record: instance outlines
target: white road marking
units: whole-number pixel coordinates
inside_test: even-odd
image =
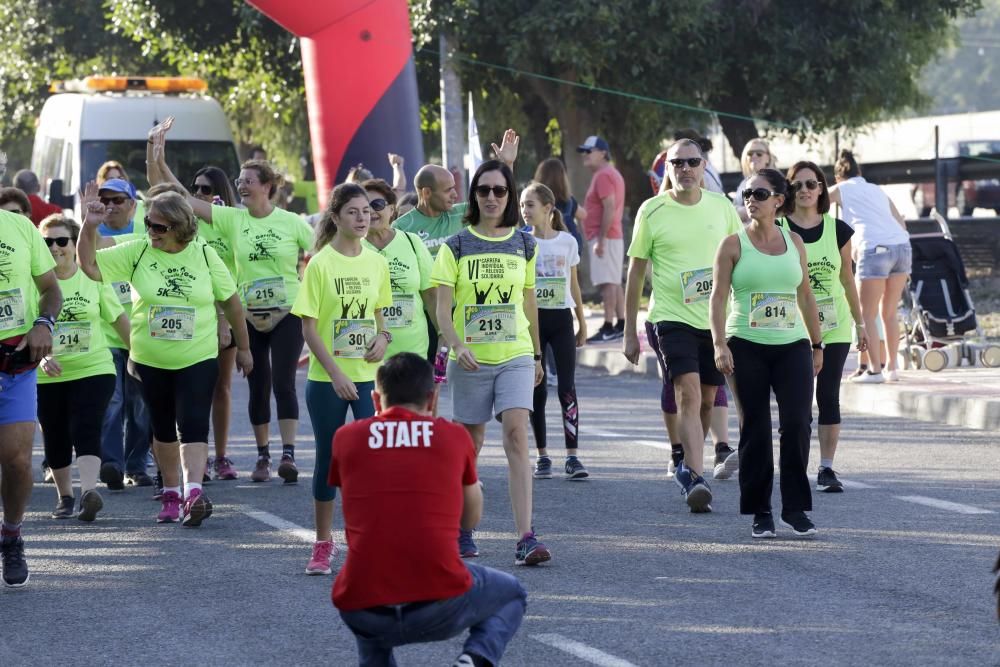
[[[878,487],[864,483],[850,480],[840,480],[845,488],[864,489],[877,489]]]
[[[939,509],[951,511],[963,514],[990,514],[995,513],[991,510],[985,509],[963,504],[922,496],[912,495],[907,496],[895,496],[897,499]]]
[[[568,638],[559,634],[546,633],[530,635],[530,638],[574,656],[591,664],[601,667],[637,667],[634,663],[627,661],[580,642]]]
[[[267,525],[287,533],[304,542],[311,544],[315,543],[315,531],[307,529],[267,512],[255,509],[249,506],[238,506],[239,511],[248,516]]]

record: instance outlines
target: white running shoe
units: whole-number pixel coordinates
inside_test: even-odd
[[[899,381],[898,371],[894,369],[885,372],[885,381],[888,382],[894,383]]]
[[[866,384],[880,384],[885,382],[885,378],[882,373],[871,373],[869,372],[854,378],[851,380],[855,383]]]

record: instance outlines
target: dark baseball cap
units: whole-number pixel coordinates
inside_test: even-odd
[[[137,195],[136,190],[133,184],[122,179],[110,179],[99,185],[99,192],[109,191],[121,193],[126,195],[131,199],[135,200]]]
[[[609,146],[604,139],[595,135],[593,135],[588,137],[584,143],[577,148],[577,152],[582,153],[586,153],[595,150],[601,150],[606,152],[610,152]]]

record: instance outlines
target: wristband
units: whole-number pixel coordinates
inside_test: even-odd
[[[379,330],[379,335],[383,335],[385,338],[387,342],[387,344],[391,344],[393,340],[392,334],[387,330],[381,330],[380,332]]]
[[[53,333],[54,329],[54,321],[50,316],[42,315],[34,320],[33,325],[34,326],[41,324],[47,327],[50,333]]]
[[[534,354],[534,361],[541,361],[542,357],[542,355],[540,354]]]

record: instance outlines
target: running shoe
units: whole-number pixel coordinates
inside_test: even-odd
[[[217,457],[214,462],[215,480],[234,480],[238,478],[238,473],[229,457]]]
[[[815,535],[817,531],[813,523],[803,511],[781,513],[780,521],[781,525],[791,529],[797,537],[811,537]]]
[[[692,513],[706,513],[712,511],[711,502],[713,497],[709,486],[704,478],[700,475],[692,474],[691,481],[684,494],[688,505]]]
[[[99,476],[100,481],[106,484],[109,491],[120,491],[124,490],[124,477],[120,468],[114,463],[108,462],[103,464],[100,469]]]
[[[899,376],[897,370],[893,369],[894,370],[889,370],[884,373],[886,382],[894,383],[899,381]]]
[[[552,466],[551,459],[547,456],[539,456],[536,461],[536,465],[533,476],[538,479],[552,479]]]
[[[157,517],[157,523],[172,523],[178,521],[180,514],[182,500],[180,494],[174,491],[163,491],[161,501],[162,507]]]
[[[206,484],[212,481],[211,470],[212,472],[214,461],[214,457],[208,457],[207,459],[205,468],[203,474],[202,484]]]
[[[193,489],[183,505],[183,514],[182,525],[186,527],[197,527],[212,514],[212,505],[210,501],[200,489]]]
[[[567,457],[564,468],[565,478],[569,480],[582,480],[590,476],[589,474],[581,462],[575,457]]]
[[[473,539],[473,530],[460,529],[459,532],[458,545],[460,557],[465,558],[479,557],[479,551]]]
[[[152,498],[155,500],[162,500],[164,489],[162,474],[158,469],[154,479],[153,488],[153,493]]]
[[[723,480],[731,478],[734,473],[738,472],[739,464],[739,458],[738,451],[727,445],[724,449],[716,452],[713,478],[717,480]]]
[[[551,560],[551,554],[544,544],[537,540],[534,531],[524,534],[516,546],[515,557],[515,565],[522,566],[535,566],[547,561]]]
[[[51,468],[48,464],[44,459],[41,464],[42,480],[43,483],[54,483],[54,476],[52,472]]]
[[[452,664],[451,667],[475,667],[475,663],[473,660],[472,656],[467,653],[464,653],[459,656],[456,659]]]
[[[55,510],[51,513],[51,518],[56,519],[67,519],[72,517],[74,513],[75,499],[73,496],[61,496],[58,501]]]
[[[23,541],[20,536],[7,536],[0,539],[0,556],[3,572],[2,576],[4,585],[13,588],[23,587],[28,583],[29,575],[27,563],[25,558]]]
[[[102,498],[96,489],[90,489],[82,494],[80,502],[80,510],[77,518],[82,521],[87,522],[91,522],[95,520],[99,512],[103,507],[104,503]]]
[[[332,540],[330,541],[320,541],[314,542],[311,558],[304,572],[308,575],[327,575],[331,574],[331,569],[330,565],[332,557],[336,554],[337,550]]]
[[[284,480],[284,484],[296,484],[299,473],[293,457],[284,453],[281,458],[277,473],[280,478]]]
[[[818,473],[816,489],[817,491],[829,493],[839,493],[843,492],[843,484],[838,478],[833,468],[821,467]]]
[[[859,384],[880,384],[885,382],[885,378],[882,372],[877,373],[867,372],[863,374],[853,378],[852,381]]]
[[[271,474],[270,457],[259,456],[256,462],[255,467],[250,477],[252,482],[266,482],[270,480]]]
[[[865,364],[860,364],[855,370],[849,377],[851,381],[865,373],[869,367]]]
[[[672,458],[668,461],[667,475],[668,479],[674,477],[676,471],[677,465]]]
[[[587,343],[602,343],[617,340],[623,338],[623,331],[617,331],[614,326],[606,322],[598,329],[596,333],[587,339]]]
[[[767,538],[775,538],[776,534],[773,516],[770,512],[765,513],[755,513],[753,522],[751,536],[756,539]]]
[[[131,487],[146,487],[153,486],[154,483],[152,478],[145,472],[141,472],[137,473],[126,473],[125,478],[125,485]]]

